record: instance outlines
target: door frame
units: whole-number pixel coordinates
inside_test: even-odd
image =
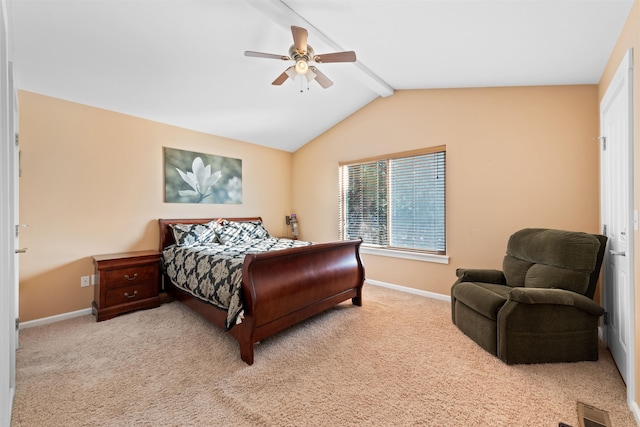
[[[637,224],[634,220],[638,212],[634,211],[634,161],[633,90],[633,49],[629,48],[626,52],[600,103],[600,126],[603,122],[603,106],[607,105],[610,97],[610,90],[620,86],[622,78],[627,80],[628,111],[628,163],[628,174],[626,178],[628,185],[628,209],[627,216],[629,245],[626,258],[628,265],[629,287],[629,297],[627,303],[628,318],[624,320],[628,331],[628,350],[626,355],[627,403],[630,408],[636,405],[635,400],[636,377],[635,370],[635,265],[634,245]],[[601,231],[604,226],[604,204],[602,192],[604,179],[603,170],[603,161],[601,156],[600,172],[601,192],[600,200],[601,206]],[[609,334],[607,325],[604,321],[601,328],[603,342],[608,345]],[[607,311],[611,302],[607,300],[606,292],[602,289],[603,306]],[[607,142],[604,138],[601,128],[601,136],[603,147]],[[603,263],[608,262],[608,253],[606,253]]]

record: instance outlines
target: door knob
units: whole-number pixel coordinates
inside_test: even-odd
[[[624,251],[617,251],[609,250],[610,255],[615,256],[626,256],[626,252]]]
[[[15,253],[17,254],[21,253],[25,253],[27,252],[27,248],[21,248],[19,249],[15,249]]]

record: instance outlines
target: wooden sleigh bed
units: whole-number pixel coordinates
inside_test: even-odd
[[[244,311],[241,323],[228,328],[226,311],[193,296],[175,286],[165,271],[163,275],[163,287],[167,293],[222,329],[226,329],[239,342],[241,359],[249,365],[253,364],[255,343],[349,299],[357,306],[362,305],[362,289],[364,281],[364,269],[359,255],[360,239],[316,244],[269,252],[246,254],[242,267],[241,295]],[[172,224],[203,224],[211,222],[214,218],[195,219],[160,219],[160,252],[175,243]],[[227,220],[241,223],[261,220],[255,218],[228,218]]]

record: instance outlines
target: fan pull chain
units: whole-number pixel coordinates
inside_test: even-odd
[[[303,93],[304,91],[304,87],[303,87],[305,80],[307,83],[307,91],[309,91],[310,90],[309,81],[303,76],[304,77],[300,79],[300,93]]]

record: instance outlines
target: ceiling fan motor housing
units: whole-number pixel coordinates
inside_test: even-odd
[[[308,44],[306,52],[302,52],[298,51],[295,44],[290,47],[289,51],[289,55],[292,59],[296,61],[295,70],[298,74],[305,74],[308,72],[309,68],[308,62],[313,59],[314,53],[313,48]]]
[[[314,52],[313,48],[309,45],[307,45],[307,49],[306,52],[300,52],[296,49],[295,45],[292,45],[289,50],[289,56],[293,59],[295,60],[300,59],[304,59],[308,61],[311,60],[314,56]]]

